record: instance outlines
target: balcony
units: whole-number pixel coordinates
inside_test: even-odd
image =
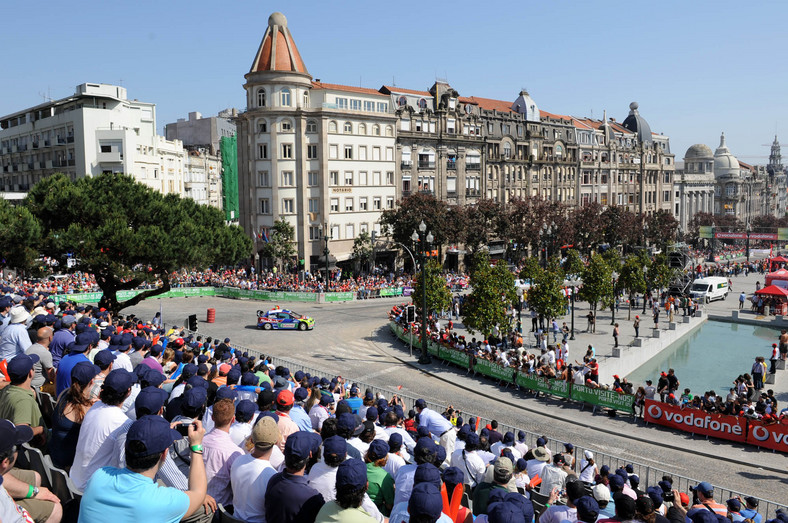
[[[66,143],[66,142],[65,138],[58,136],[56,139],[56,145],[65,145]]]
[[[74,141],[74,136],[72,135],[67,137],[66,140],[67,143],[73,143]]]
[[[122,163],[123,159],[123,154],[117,151],[113,151],[111,152],[101,152],[97,154],[97,161],[100,163]]]
[[[456,170],[456,161],[454,161],[448,160],[446,166],[448,170]]]
[[[411,161],[407,161],[403,160],[401,163],[401,168],[404,169],[411,169],[413,165],[413,162]]]
[[[435,167],[435,162],[433,161],[424,161],[420,160],[418,163],[418,168],[423,169],[434,169]]]
[[[480,190],[472,189],[466,189],[465,193],[466,197],[479,197],[480,195]]]
[[[39,142],[33,142],[32,144],[32,148],[34,149],[38,149],[39,147]]]
[[[466,166],[466,171],[480,171],[481,167],[480,163],[467,163]]]

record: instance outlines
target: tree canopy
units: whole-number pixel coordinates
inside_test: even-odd
[[[556,318],[560,316],[565,312],[567,300],[563,286],[564,275],[556,259],[551,259],[549,264],[547,270],[539,270],[534,280],[534,285],[528,290],[528,304],[538,313],[546,318]]]
[[[295,236],[295,228],[283,219],[275,220],[267,242],[264,243],[261,251],[264,256],[276,260],[280,267],[284,266],[297,254],[293,243]]]
[[[73,182],[61,174],[53,175],[36,184],[25,199],[25,206],[41,225],[42,239],[38,247],[41,253],[64,262],[67,254],[72,254],[77,261],[76,269],[94,274],[103,294],[100,305],[114,312],[133,305],[146,298],[162,294],[170,289],[169,274],[184,267],[204,268],[216,264],[234,264],[248,257],[252,249],[251,241],[238,226],[226,226],[222,211],[176,195],[164,195],[136,181],[130,176],[109,173],[93,177],[85,177]],[[160,281],[160,285],[123,302],[118,301],[116,292],[135,288],[145,282]]]
[[[487,338],[497,324],[502,327],[507,326],[510,319],[507,314],[507,309],[517,298],[513,275],[504,263],[499,263],[493,267],[486,252],[481,250],[474,258],[474,263],[470,279],[472,290],[468,296],[463,307],[463,323],[471,333],[479,331]]]
[[[8,267],[27,268],[33,265],[38,253],[39,243],[41,239],[41,229],[38,222],[28,209],[22,206],[15,207],[11,205],[4,199],[0,198],[0,249],[0,267]]]
[[[612,270],[602,256],[598,254],[594,254],[590,259],[588,264],[582,274],[582,286],[579,292],[579,297],[589,303],[595,312],[600,301],[603,308],[608,307],[613,297],[613,291]]]
[[[442,275],[441,265],[434,259],[428,261],[424,269],[426,272],[426,299],[427,313],[437,311],[444,311],[449,309],[451,305],[451,292],[447,286],[446,281]],[[419,311],[419,314],[423,314],[422,307],[422,274],[418,273],[415,278],[414,290],[412,296],[413,302]]]

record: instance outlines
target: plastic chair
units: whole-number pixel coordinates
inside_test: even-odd
[[[52,428],[52,421],[55,409],[56,403],[51,395],[47,393],[43,392],[38,392],[38,403],[45,423],[47,427]]]
[[[219,523],[245,523],[243,520],[236,518],[226,510],[222,504],[218,504],[217,511],[219,515]]]
[[[24,462],[18,458],[17,462],[19,467],[38,472],[41,478],[41,483],[43,487],[51,488],[52,482],[48,465],[46,460],[49,456],[44,456],[40,450],[25,443],[19,450],[19,456],[24,456]]]
[[[61,501],[65,505],[66,502],[76,499],[81,498],[82,493],[77,488],[66,472],[63,470],[52,466],[50,469],[50,474],[52,482],[51,490]]]

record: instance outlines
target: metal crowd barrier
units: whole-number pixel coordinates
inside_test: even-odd
[[[595,464],[600,468],[607,464],[612,472],[631,464],[635,473],[640,479],[640,489],[644,491],[650,486],[656,486],[663,476],[671,476],[674,488],[690,495],[690,487],[696,486],[701,480],[677,474],[656,466],[641,463],[602,452],[594,448],[581,446],[572,442],[575,448],[574,454],[578,468],[585,449],[593,452]],[[717,485],[713,485],[715,492],[715,500],[724,504],[725,500],[738,495],[743,499],[748,495],[760,500],[758,510],[764,515],[764,521],[774,518],[778,509],[788,512],[788,505],[763,499],[756,495],[744,493]],[[230,343],[236,351],[245,352],[258,358],[265,354],[272,365],[287,367],[293,374],[298,370],[318,376],[328,376],[333,374],[287,358],[266,354],[257,349],[250,348]],[[418,398],[403,392],[352,379],[348,376],[342,376],[350,384],[355,383],[363,390],[370,390],[376,397],[379,393],[388,399],[395,395],[403,400],[405,411],[412,408]],[[503,434],[510,430],[516,435],[521,429],[526,435],[525,443],[531,448],[535,447],[540,434],[499,422],[498,431]],[[564,452],[564,444],[571,442],[548,438],[547,446],[553,454]],[[463,411],[462,416],[466,423],[472,416],[479,420],[479,429],[490,423],[493,419]],[[440,413],[445,411],[447,407],[424,398],[428,407]],[[197,336],[198,332],[181,329],[187,333]]]

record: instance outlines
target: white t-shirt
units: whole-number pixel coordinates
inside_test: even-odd
[[[594,483],[596,472],[596,468],[595,464],[588,465],[589,461],[585,459],[581,459],[580,463],[580,467],[579,480],[583,482],[590,483]]]
[[[530,478],[534,478],[537,476],[542,476],[542,471],[546,464],[547,463],[534,459],[527,461],[527,468],[526,472]]]
[[[576,508],[571,508],[565,505],[555,505],[547,508],[539,518],[539,523],[562,523],[564,522],[577,523],[577,512]]]
[[[540,487],[540,494],[549,496],[553,488],[558,487],[560,491],[564,488],[568,474],[560,467],[553,465],[543,467],[541,476],[542,480]]]
[[[236,445],[242,446],[245,439],[250,436],[253,428],[252,421],[244,423],[234,422],[229,429],[229,433],[232,440]],[[253,416],[253,421],[255,418]]]
[[[277,471],[268,460],[256,459],[250,454],[245,454],[234,461],[231,467],[230,476],[233,494],[234,517],[250,523],[266,523],[264,502],[267,485],[270,479]]]
[[[69,474],[79,490],[84,490],[88,481],[94,472],[100,468],[112,465],[114,451],[114,438],[109,437],[114,433],[125,428],[124,425],[133,423],[118,406],[109,406],[98,400],[87,412],[82,423],[77,444],[74,461]]]
[[[389,453],[387,462],[384,468],[391,476],[393,478],[395,477],[397,472],[401,466],[405,466],[406,462],[399,454],[393,453]]]
[[[335,486],[338,467],[331,467],[320,461],[314,464],[307,478],[309,485],[322,494],[326,504],[336,499],[336,495]],[[365,493],[361,508],[377,521],[382,522],[384,517],[369,496]]]
[[[133,373],[133,367],[130,358],[126,352],[115,351],[116,358],[113,362],[113,369],[123,369]]]
[[[0,520],[4,523],[27,523],[28,519],[26,520],[27,512],[16,504],[15,502],[7,492],[4,487],[0,486]]]
[[[483,481],[486,465],[483,459],[478,455],[476,451],[466,451],[462,450],[456,450],[451,457],[451,466],[461,470],[464,476],[463,483],[474,487]]]

